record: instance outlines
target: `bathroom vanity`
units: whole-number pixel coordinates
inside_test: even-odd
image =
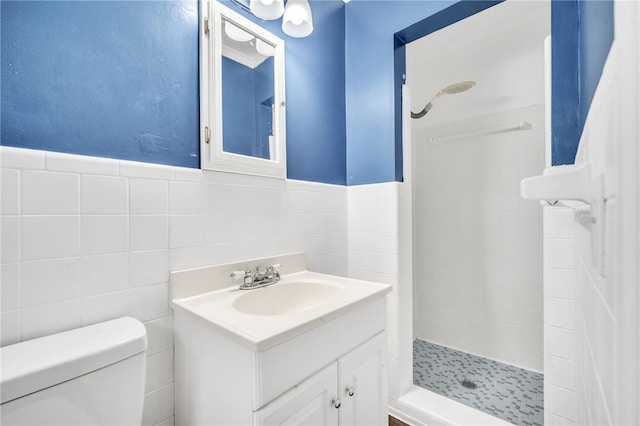
[[[283,424],[368,425],[385,424],[387,419],[386,346],[386,296],[391,286],[306,271],[303,253],[171,273],[172,303],[174,311],[175,337],[176,425],[278,425]],[[272,285],[252,290],[240,290],[230,275],[237,270],[251,270],[281,263],[282,280]]]

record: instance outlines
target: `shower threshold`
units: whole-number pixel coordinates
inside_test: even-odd
[[[420,340],[415,340],[413,346],[414,363],[413,368],[413,384],[516,425],[543,426],[543,378],[542,374]]]

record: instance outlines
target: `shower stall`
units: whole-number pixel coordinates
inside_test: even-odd
[[[413,317],[412,373],[414,386],[440,398],[444,397],[494,417],[479,417],[477,422],[505,422],[521,425],[543,425],[543,340],[542,209],[539,203],[520,199],[520,181],[524,177],[539,174],[545,166],[545,58],[544,41],[550,31],[549,3],[507,1],[442,29],[407,45],[406,83],[411,93],[410,118],[411,135],[410,158],[405,158],[405,175],[411,186],[412,235]],[[445,406],[454,411],[458,405],[439,399],[429,407]]]

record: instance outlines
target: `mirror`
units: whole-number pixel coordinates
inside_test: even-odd
[[[286,177],[285,139],[284,64],[284,42],[261,27],[217,2],[202,2],[203,30],[201,34],[201,149],[201,168],[267,176]]]
[[[222,22],[222,62],[221,69],[222,89],[223,133],[222,140],[224,152],[266,159],[271,159],[273,138],[274,80],[274,64],[275,46],[237,26],[223,17]]]

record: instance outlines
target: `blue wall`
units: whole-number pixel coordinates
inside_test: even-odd
[[[552,0],[551,8],[552,50],[552,165],[573,164],[582,132],[595,91],[614,36],[613,0]]]
[[[197,1],[117,2],[74,1],[68,2],[26,1],[1,1],[1,144],[5,145],[191,167],[199,167],[199,138]]]
[[[346,60],[347,150],[347,185],[394,181],[398,176],[398,166],[395,140],[394,45],[394,34],[410,25],[451,5],[456,1],[425,1],[353,0],[346,7]]]
[[[0,108],[1,144],[5,145],[199,168],[198,22],[197,1],[69,1],[4,1],[0,3],[2,22],[0,46],[1,80]],[[250,18],[286,40],[287,125],[288,177],[296,179],[341,184],[346,182],[346,149],[344,73],[344,4],[341,0],[312,1],[314,33],[305,39],[293,39],[284,35],[280,28],[280,21],[263,22],[243,12]]]
[[[287,173],[289,178],[344,185],[346,181],[346,145],[347,147],[345,100],[345,4],[340,0],[319,0],[310,2],[313,15],[314,31],[309,37],[297,39],[286,36],[281,29],[281,21],[261,21],[231,3],[225,3],[286,41],[287,157]]]
[[[1,75],[0,124],[0,144],[64,152],[193,167],[199,167],[198,128],[198,25],[196,1],[136,1],[132,2],[56,1],[2,1],[0,52]],[[447,8],[456,1],[419,1],[353,0],[345,6],[341,0],[312,0],[315,29],[310,37],[295,40],[282,34],[279,21],[262,22],[234,4],[226,4],[286,40],[287,120],[288,178],[339,184],[360,184],[402,180],[402,168],[394,110],[398,98],[394,56],[414,24]],[[552,0],[553,63],[553,164],[572,163],[588,109],[613,37],[613,4],[611,0]]]

